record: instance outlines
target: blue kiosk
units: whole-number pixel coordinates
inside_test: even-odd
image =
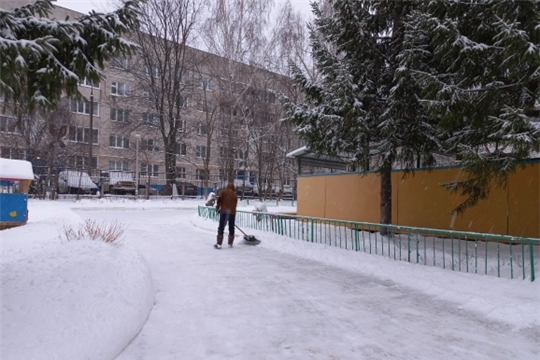
[[[27,161],[0,158],[0,230],[16,226],[25,225],[28,219],[28,192],[30,184],[34,177],[31,163]]]

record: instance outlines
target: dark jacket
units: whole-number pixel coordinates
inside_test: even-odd
[[[218,211],[223,212],[228,212],[232,214],[236,214],[237,200],[237,195],[236,195],[233,183],[228,183],[226,189],[222,190],[218,198],[216,207]]]

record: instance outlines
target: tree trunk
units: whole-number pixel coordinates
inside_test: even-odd
[[[165,149],[165,164],[166,180],[166,184],[170,186],[176,182],[175,173],[176,175],[176,155],[174,154],[174,150],[175,150],[174,146],[166,146]]]
[[[391,170],[391,166],[385,166],[380,173],[381,182],[380,197],[380,224],[392,224],[392,191]],[[388,231],[386,228],[381,228],[381,234],[386,235]]]

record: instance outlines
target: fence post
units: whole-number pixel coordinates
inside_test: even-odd
[[[534,254],[532,241],[529,241],[530,262],[531,266],[531,282],[535,281],[535,277],[534,262]]]
[[[355,232],[355,241],[356,251],[359,251],[359,243],[358,228],[358,224],[356,223],[354,224],[355,230],[354,228]]]
[[[309,219],[311,220],[311,242],[314,242],[314,223],[313,219]]]
[[[411,237],[411,231],[409,228],[408,233],[407,249],[408,251],[408,262],[410,262],[410,257],[411,251],[410,247]]]

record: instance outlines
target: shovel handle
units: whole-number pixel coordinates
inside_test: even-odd
[[[248,236],[245,232],[240,229],[236,224],[235,227],[246,236]]]

